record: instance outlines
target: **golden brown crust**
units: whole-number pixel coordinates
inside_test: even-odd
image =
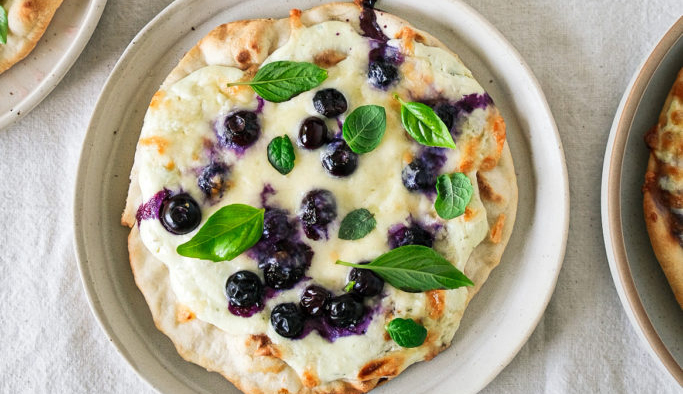
[[[0,73],[5,71],[24,58],[32,51],[47,28],[62,0],[15,0],[5,2],[5,7],[8,14],[8,24],[9,30],[6,44],[0,44]]]
[[[675,182],[683,179],[683,169],[678,164],[683,158],[683,115],[680,104],[683,99],[683,69],[681,69],[667,97],[659,116],[658,122],[645,134],[645,141],[651,151],[643,188],[643,205],[645,222],[653,249],[680,306],[683,310],[683,243],[679,238],[679,234],[683,232],[683,218],[674,214],[673,209],[683,209],[683,190],[664,190],[660,185],[660,180],[666,179]],[[658,157],[673,157],[665,162],[658,159]]]
[[[279,358],[280,353],[267,337],[254,336],[238,339],[197,318],[182,322],[167,319],[164,305],[177,299],[170,289],[167,268],[143,247],[135,221],[135,211],[141,202],[135,165],[131,174],[131,185],[122,223],[133,228],[129,240],[130,257],[136,282],[147,300],[157,327],[172,339],[180,355],[185,359],[220,373],[243,391],[249,393],[273,393],[286,392],[306,394],[364,393],[398,375],[412,362],[402,352],[395,352],[365,364],[355,380],[341,380],[320,384],[314,371],[307,371],[301,376]],[[235,22],[217,27],[187,53],[163,83],[162,90],[201,67],[217,64],[249,69],[259,64],[286,41],[293,29],[301,24],[306,26],[329,20],[348,21],[358,28],[359,6],[347,3],[333,3],[302,12],[292,12],[289,18],[281,20],[268,19]],[[487,239],[474,250],[464,273],[474,281],[475,286],[467,289],[467,303],[481,287],[491,271],[499,262],[512,230],[517,206],[517,189],[511,154],[505,140],[505,128],[501,117],[495,111],[489,120],[489,125],[495,125],[494,135],[498,148],[496,154],[487,161],[481,177],[486,186],[482,192],[482,202],[487,211],[489,228],[498,227],[498,243]],[[416,29],[404,29],[408,24],[400,18],[384,13],[378,13],[378,20],[389,36],[395,36],[402,31],[412,40],[449,50],[432,36]],[[449,346],[451,338],[444,339],[441,335],[432,332],[423,346],[423,358],[430,359]],[[431,318],[443,317],[445,299],[443,292],[434,292],[428,303]],[[326,54],[320,58],[322,64],[334,64],[336,54]],[[222,345],[227,349],[216,355],[215,348]],[[157,141],[150,141],[157,148],[161,147]],[[476,169],[473,161],[466,165]],[[460,318],[464,309],[453,318]],[[162,292],[157,286],[165,286]],[[501,222],[498,217],[507,217]]]
[[[683,249],[677,238],[673,234],[671,230],[672,214],[659,200],[658,196],[660,192],[656,180],[656,174],[657,160],[651,152],[649,160],[644,188],[643,205],[645,222],[654,252],[681,308],[683,309]]]

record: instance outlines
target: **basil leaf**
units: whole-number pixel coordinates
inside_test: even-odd
[[[354,109],[345,120],[342,128],[343,134],[343,138],[354,152],[360,154],[367,153],[375,149],[379,144],[386,130],[386,113],[383,107],[375,105],[365,105]]]
[[[385,327],[391,338],[400,346],[406,348],[412,348],[417,347],[423,344],[427,335],[427,330],[421,325],[411,319],[395,318]]]
[[[191,240],[177,247],[177,253],[183,256],[209,260],[217,262],[233,259],[252,246],[259,240],[262,234],[265,209],[259,209],[243,204],[232,204],[223,207],[211,216]]]
[[[354,286],[355,286],[356,282],[356,281],[351,280],[353,281],[349,281],[346,286],[345,286],[343,290],[348,293],[352,291]]]
[[[284,175],[288,174],[294,167],[295,156],[292,144],[288,136],[282,136],[273,138],[267,148],[267,154],[270,164],[279,172]]]
[[[267,64],[260,68],[251,81],[230,83],[227,86],[244,85],[249,85],[261,97],[265,100],[278,103],[286,101],[303,92],[307,91],[320,85],[327,77],[327,71],[311,63],[303,62],[281,61],[277,61]]]
[[[5,9],[1,4],[0,7],[0,44],[7,44],[8,26],[8,17],[7,13]]]
[[[345,240],[355,240],[363,238],[373,230],[377,224],[373,214],[366,209],[360,208],[351,212],[345,216],[340,225],[338,237]]]
[[[442,174],[437,179],[436,185],[437,197],[434,204],[434,208],[439,216],[444,219],[451,219],[459,216],[463,214],[467,205],[470,201],[473,193],[473,187],[469,177],[462,173]]]
[[[465,286],[474,286],[473,282],[447,260],[431,248],[419,245],[407,245],[392,250],[378,257],[370,263],[361,265],[337,260],[336,264],[372,270],[392,286],[407,292],[421,292],[438,289],[453,289]]]
[[[401,120],[404,128],[417,142],[423,145],[430,146],[450,148],[455,148],[455,143],[446,125],[430,107],[422,103],[416,102],[404,102],[396,93],[393,97],[401,103]]]

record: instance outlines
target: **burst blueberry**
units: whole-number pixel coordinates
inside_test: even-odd
[[[254,272],[244,270],[246,271],[239,271],[231,275],[226,282],[226,295],[229,301],[232,305],[245,308],[253,306],[261,302],[263,295],[263,285],[260,279]]]
[[[300,301],[300,309],[306,314],[310,316],[319,316],[323,314],[326,308],[328,302],[331,298],[330,292],[321,286],[317,285],[309,285],[303,292]]]
[[[327,142],[328,138],[328,128],[323,120],[317,117],[309,117],[303,121],[299,131],[298,141],[301,146],[307,149],[317,149]]]
[[[276,208],[266,208],[264,216],[264,222],[262,235],[264,240],[275,242],[288,238],[294,229],[293,224],[289,222],[287,211]]]
[[[382,89],[386,88],[398,80],[399,74],[397,66],[389,62],[381,60],[369,62],[368,73],[368,78],[371,84],[376,87]]]
[[[311,250],[307,245],[284,240],[276,243],[270,252],[264,256],[263,260],[258,264],[264,271],[265,281],[266,285],[275,289],[287,289],[291,288],[304,276],[305,272],[309,265],[313,254]]]
[[[216,162],[210,164],[203,168],[198,178],[198,186],[207,198],[211,198],[222,197],[224,191],[226,187],[226,177],[228,170],[228,166],[222,163]]]
[[[333,118],[339,116],[347,110],[347,102],[343,94],[335,89],[329,88],[317,91],[313,98],[313,104],[316,111],[327,118]]]
[[[403,184],[408,190],[415,191],[421,190],[422,191],[427,191],[434,190],[436,183],[437,175],[433,170],[432,166],[422,158],[418,157],[406,166],[402,171],[402,180]]]
[[[407,227],[402,225],[396,228],[389,229],[389,244],[392,249],[408,245],[420,245],[429,247],[433,247],[434,236],[429,232],[416,223],[412,223],[410,227]]]
[[[335,197],[330,191],[322,189],[314,189],[306,194],[303,198],[300,208],[299,216],[303,225],[304,231],[308,238],[316,240],[326,233],[326,226],[337,217],[337,206]]]
[[[301,311],[297,307],[294,303],[283,303],[274,307],[271,313],[271,324],[276,333],[287,338],[293,338],[299,336],[303,331],[304,327],[305,317]]]
[[[185,234],[194,230],[199,224],[201,220],[201,211],[197,202],[187,193],[182,193],[173,196],[163,201],[160,208],[160,219],[162,224],[165,229],[174,234]]]
[[[366,297],[371,297],[380,294],[384,285],[384,280],[377,275],[372,270],[357,268],[352,268],[348,278],[349,282],[354,282],[352,289],[353,293]]]
[[[365,308],[362,302],[354,296],[350,294],[345,294],[333,298],[329,301],[327,311],[329,320],[332,325],[338,327],[347,327],[354,326],[360,322],[365,312]]]
[[[225,119],[223,123],[223,127],[219,129],[218,136],[221,143],[230,146],[246,147],[251,145],[258,139],[260,132],[260,127],[256,113],[244,110],[231,113]]]
[[[351,175],[355,170],[358,163],[358,155],[350,149],[350,148],[343,139],[335,139],[327,146],[321,158],[322,162],[322,165],[331,175],[341,177]]]
[[[446,126],[448,130],[452,130],[457,113],[457,110],[451,105],[446,102],[438,102],[433,108],[434,111],[439,118],[443,121]]]

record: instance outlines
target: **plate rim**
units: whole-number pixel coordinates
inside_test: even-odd
[[[159,389],[150,378],[141,372],[141,368],[134,362],[133,358],[124,348],[118,337],[111,335],[112,328],[107,325],[107,317],[94,289],[89,284],[91,279],[85,244],[81,236],[84,229],[82,225],[83,219],[79,207],[83,204],[82,191],[82,181],[89,169],[84,165],[91,156],[88,148],[94,141],[95,123],[101,112],[101,104],[110,96],[108,92],[120,73],[123,72],[122,61],[131,55],[138,43],[143,41],[161,19],[182,5],[193,0],[178,0],[171,3],[145,25],[131,41],[119,58],[102,88],[89,123],[79,161],[74,193],[74,242],[78,267],[82,280],[82,284],[87,296],[88,304],[100,327],[117,351],[138,376],[152,387]],[[563,209],[557,211],[562,226],[558,226],[560,235],[557,261],[553,261],[552,269],[550,273],[551,280],[546,283],[547,288],[544,299],[537,304],[538,311],[523,335],[523,339],[519,341],[506,359],[502,359],[487,378],[482,380],[482,385],[477,390],[481,390],[493,381],[500,373],[518,354],[538,325],[554,293],[565,256],[569,232],[570,210],[569,178],[564,151],[558,128],[542,88],[535,75],[516,48],[505,38],[501,32],[478,11],[461,0],[444,0],[458,5],[473,15],[479,24],[485,27],[494,39],[500,42],[523,70],[529,81],[529,88],[536,92],[550,130],[546,130],[556,145],[559,164],[558,169],[562,176],[562,198]],[[447,381],[435,383],[431,388],[436,388]]]
[[[89,0],[89,7],[83,22],[80,26],[76,35],[68,49],[58,57],[55,68],[50,69],[48,76],[35,86],[27,96],[13,107],[13,111],[9,111],[0,115],[0,131],[8,127],[23,118],[44,100],[59,84],[79,57],[92,36],[98,24],[107,2],[107,0]],[[42,36],[36,45],[41,45],[44,40]],[[29,60],[29,56],[19,62]],[[60,11],[59,7],[56,12]]]
[[[674,380],[683,386],[683,371],[667,348],[650,320],[638,294],[628,261],[622,229],[621,210],[621,173],[627,141],[637,107],[653,75],[673,44],[683,36],[683,15],[665,33],[635,72],[625,91],[615,115],[607,143],[603,164],[601,191],[601,214],[604,240],[610,271],[622,305],[633,327],[653,358]]]

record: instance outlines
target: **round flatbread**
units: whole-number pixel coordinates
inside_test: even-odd
[[[62,0],[2,0],[0,4],[5,10],[7,14],[8,26],[7,42],[4,44],[0,44],[0,73],[4,72],[29,54],[33,49],[47,28]]]
[[[679,304],[683,309],[683,68],[678,74],[677,78],[668,95],[660,115],[658,123],[646,134],[646,141],[651,150],[643,188],[644,198],[643,203],[645,220],[653,249]]]
[[[334,3],[303,11],[293,10],[288,19],[240,21],[218,26],[188,52],[164,82],[150,104],[136,154],[129,193],[122,223],[133,228],[129,237],[130,259],[136,282],[145,297],[157,327],[170,338],[183,358],[220,373],[246,393],[360,393],[396,376],[413,363],[430,359],[449,346],[468,302],[481,287],[494,267],[499,263],[513,227],[517,203],[517,187],[511,155],[505,139],[505,126],[495,106],[459,59],[432,36],[414,28],[396,16],[348,3]],[[305,191],[320,188],[333,191],[340,215],[316,238],[297,227],[297,242],[307,243],[314,253],[305,278],[295,286],[270,296],[261,312],[247,318],[231,314],[222,291],[227,276],[242,269],[261,273],[255,254],[248,251],[229,262],[215,263],[178,256],[175,248],[193,235],[170,236],[157,219],[159,206],[154,203],[180,191],[193,195],[202,206],[204,220],[228,203],[273,206],[294,215]],[[369,319],[354,333],[336,331],[333,336],[319,327],[292,341],[277,334],[269,323],[270,311],[281,302],[296,302],[305,285],[311,281],[341,294],[348,268],[333,264],[338,258],[354,262],[373,259],[389,248],[386,235],[417,223],[434,234],[434,247],[474,282],[474,286],[409,294],[385,284],[382,295],[366,301]],[[319,151],[296,150],[295,168],[286,176],[276,172],[266,159],[266,146],[271,138],[284,134],[295,140],[300,118],[316,113],[311,101],[316,90],[334,88],[345,93],[352,108],[371,103],[385,106],[387,130],[378,148],[359,157],[359,167],[351,176],[335,178],[322,171]],[[392,92],[433,105],[429,100],[444,98],[465,105],[454,109],[457,148],[443,153],[441,172],[464,172],[475,190],[464,214],[446,221],[434,213],[434,194],[408,191],[401,182],[401,168],[435,151],[419,146],[401,129],[400,107],[391,97]],[[280,104],[259,102],[251,89],[243,86],[227,87],[228,82],[249,81],[260,66],[282,60],[313,62],[328,71],[328,78],[318,87]],[[401,81],[387,90],[368,87],[368,54],[379,41],[367,38],[368,15],[377,20],[373,26],[389,38],[387,45],[400,60]],[[221,148],[215,118],[223,119],[239,109],[259,113],[262,137],[244,152]],[[340,220],[353,209],[364,207],[375,213],[376,228],[361,240],[345,241],[336,238]],[[397,317],[416,320],[428,330],[423,345],[409,349],[397,345],[384,330],[385,324]],[[227,189],[203,195],[196,176],[211,166],[230,169]],[[326,120],[330,129],[344,120],[343,116]]]

